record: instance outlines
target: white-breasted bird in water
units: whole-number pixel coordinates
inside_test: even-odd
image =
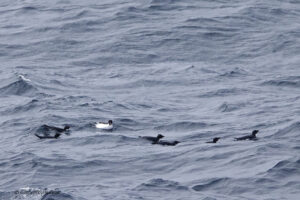
[[[100,129],[107,130],[112,130],[113,128],[113,121],[112,120],[108,120],[108,122],[107,123],[103,122],[97,122],[95,125],[95,127]]]

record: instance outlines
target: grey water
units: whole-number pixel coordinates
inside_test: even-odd
[[[0,0],[0,200],[7,200],[134,200],[170,199],[207,200],[251,200],[263,199],[300,200],[300,0],[247,1],[237,0],[101,0],[48,0]],[[61,135],[58,139],[40,140],[35,135],[43,123],[60,127],[70,125],[70,133]],[[155,136],[162,133],[166,140],[182,142],[175,146],[153,145],[137,136]],[[114,120],[114,130],[110,132],[98,130],[93,126],[96,121]],[[257,141],[234,141],[234,138],[249,134],[255,129],[259,130]],[[215,137],[222,137],[217,144],[206,144]]]

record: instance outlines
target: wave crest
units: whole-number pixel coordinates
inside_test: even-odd
[[[156,179],[152,179],[146,183],[143,183],[135,188],[135,189],[140,191],[145,190],[165,190],[169,191],[176,190],[188,190],[188,187],[184,186],[183,186],[179,183],[174,181],[161,179],[162,178],[158,178]]]
[[[35,88],[30,82],[32,81],[28,81],[29,79],[18,78],[20,79],[16,81],[5,86],[1,88],[0,89],[0,95],[9,95],[26,96],[34,96],[38,90],[39,89]]]

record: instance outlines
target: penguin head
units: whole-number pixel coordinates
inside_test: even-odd
[[[260,131],[258,130],[253,130],[252,135],[255,136],[256,136],[256,134]]]
[[[157,137],[159,139],[163,138],[164,136],[160,134],[158,134]]]
[[[64,130],[66,130],[70,129],[70,126],[66,125],[64,128]]]
[[[213,140],[214,144],[215,143],[221,138],[219,137],[215,137]]]
[[[111,125],[113,124],[113,121],[112,120],[108,120],[108,124]]]

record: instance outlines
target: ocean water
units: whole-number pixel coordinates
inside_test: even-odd
[[[249,1],[235,0],[122,0],[51,0],[0,0],[0,200],[150,200],[154,199],[189,200],[274,200],[300,200],[300,0]],[[59,126],[71,125],[71,133],[54,140],[40,140],[34,135],[42,124]],[[181,142],[176,146],[153,145],[137,136],[155,136],[162,133],[166,140],[177,140]],[[115,125],[111,133],[94,128],[94,122],[112,119]],[[234,141],[235,137],[250,134],[253,129],[259,129],[257,141]],[[213,137],[222,137],[217,144],[207,144]]]

